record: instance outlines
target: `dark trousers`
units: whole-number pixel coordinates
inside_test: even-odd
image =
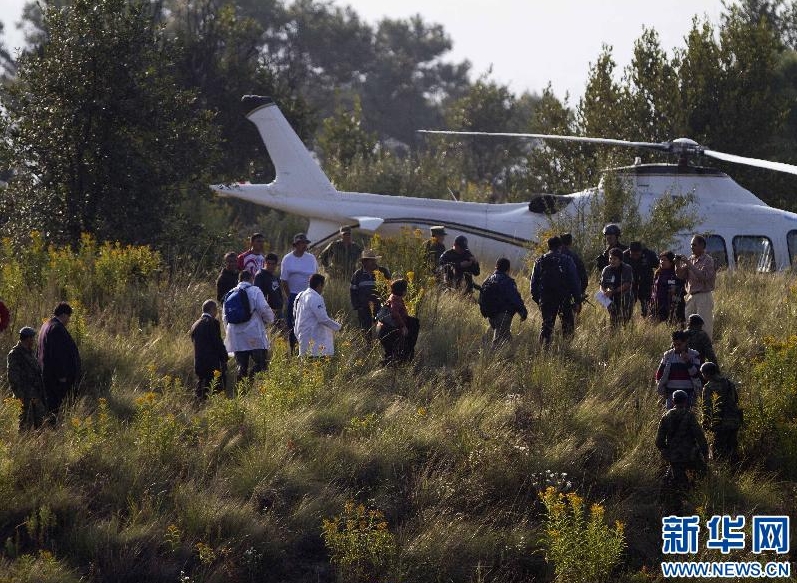
[[[608,308],[610,316],[610,322],[612,326],[625,325],[631,318],[634,301],[633,296],[626,294],[614,299]]]
[[[640,296],[636,298],[640,305],[641,314],[643,318],[647,318],[650,313],[650,304],[649,293],[644,296]]]
[[[201,374],[197,373],[197,381],[195,389],[195,394],[198,400],[206,400],[212,386],[216,392],[226,391],[226,369],[223,369],[218,379],[213,375],[214,371],[205,371]]]
[[[47,414],[55,418],[58,416],[62,403],[72,391],[73,385],[68,381],[62,382],[57,379],[45,379],[44,381],[47,405]]]
[[[365,306],[357,309],[358,322],[364,338],[371,340],[370,332],[374,322],[374,318],[370,303]],[[374,307],[378,311],[379,305]]]
[[[489,325],[493,332],[492,347],[497,348],[503,345],[511,342],[511,324],[514,314],[513,312],[501,312],[498,314],[488,318]]]
[[[237,380],[239,381],[247,377],[252,377],[258,372],[267,370],[267,351],[264,349],[257,349],[259,350],[241,351],[234,353],[237,366]],[[249,367],[250,356],[253,362],[251,369]]]
[[[407,336],[403,336],[400,329],[394,326],[381,325],[379,333],[379,339],[385,352],[384,364],[399,364],[410,361],[414,358],[415,348],[419,332],[419,319],[412,317],[407,317],[407,324],[408,332]]]
[[[19,426],[20,430],[26,430],[35,429],[41,427],[47,414],[47,408],[44,402],[40,399],[22,399],[22,408]]]
[[[539,305],[543,321],[539,339],[540,343],[546,344],[550,344],[555,325],[557,315],[561,317],[563,337],[568,338],[573,336],[575,325],[571,301],[552,300],[554,301],[542,299]]]
[[[294,331],[294,304],[298,294],[291,293],[289,295],[285,313],[285,320],[289,333],[289,337],[290,355],[293,355],[294,350],[298,343]]]

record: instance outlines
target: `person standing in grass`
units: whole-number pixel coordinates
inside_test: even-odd
[[[264,266],[256,275],[253,282],[263,293],[269,306],[272,310],[278,320],[282,318],[283,303],[283,299],[280,281],[279,277],[274,273],[279,259],[275,253],[270,253],[265,256],[265,262]]]
[[[253,376],[258,372],[268,370],[267,354],[269,341],[266,331],[266,325],[274,322],[274,313],[268,305],[261,290],[252,284],[252,274],[247,270],[242,270],[239,275],[240,282],[237,287],[226,296],[224,302],[223,317],[226,327],[225,345],[228,352],[234,352],[237,365],[237,380]],[[235,317],[236,322],[231,322],[233,313],[237,313],[240,305],[249,315],[243,319]],[[249,368],[250,358],[254,364]]]
[[[439,263],[444,282],[449,289],[459,290],[467,294],[471,293],[473,289],[473,276],[478,276],[480,272],[479,263],[468,247],[468,241],[465,236],[461,235],[456,237],[452,248],[446,251],[440,256]]]
[[[389,317],[382,319],[379,324],[379,339],[384,351],[383,365],[400,364],[411,361],[414,357],[419,330],[419,319],[409,316],[404,299],[408,289],[408,282],[402,278],[391,282],[391,293],[386,303],[386,307],[389,311]]]
[[[447,234],[444,226],[432,226],[430,229],[430,238],[424,242],[423,250],[430,273],[434,275],[438,274],[439,262],[440,258],[446,250],[444,241]]]
[[[658,256],[651,250],[643,246],[640,241],[632,241],[628,249],[623,252],[623,262],[631,266],[634,280],[632,286],[632,292],[634,296],[634,303],[639,302],[642,317],[647,318],[649,314],[649,306],[654,280],[654,270],[658,267],[660,262]]]
[[[334,332],[340,330],[341,324],[329,317],[322,294],[325,283],[325,276],[316,273],[309,278],[309,287],[297,295],[294,304],[294,327],[299,347],[299,356],[332,356],[334,352]]]
[[[216,302],[209,299],[202,304],[202,315],[191,327],[190,336],[194,345],[194,369],[198,378],[195,393],[198,400],[206,400],[209,389],[216,378],[218,384],[217,389],[222,390],[226,389],[226,378],[228,353],[221,336],[221,327],[217,318],[218,307]]]
[[[611,300],[608,309],[612,326],[626,323],[630,320],[634,302],[632,287],[634,279],[632,267],[623,262],[623,251],[619,248],[614,248],[609,253],[609,264],[602,270],[600,278],[600,287],[603,294]]]
[[[668,410],[660,420],[655,443],[662,456],[669,464],[668,476],[676,490],[687,490],[691,486],[690,474],[705,472],[708,455],[708,443],[695,414],[689,409],[689,398],[686,392],[677,389],[672,396],[674,407]]]
[[[358,261],[363,250],[360,246],[352,241],[352,229],[348,226],[344,226],[339,229],[341,238],[331,243],[323,250],[319,256],[319,261],[331,278],[349,280],[352,276],[357,266]]]
[[[716,364],[712,362],[705,362],[701,367],[701,372],[706,381],[702,394],[703,428],[714,433],[712,448],[713,459],[727,461],[731,463],[738,461],[738,433],[743,421],[742,412],[738,405],[738,391],[735,383],[719,374],[719,370]]]
[[[47,412],[45,392],[40,365],[34,352],[36,330],[30,327],[24,327],[19,332],[19,341],[11,350],[7,357],[7,372],[9,384],[14,396],[22,402],[22,408],[20,420],[20,430],[27,430],[41,427]]]
[[[650,312],[652,318],[658,322],[668,322],[672,324],[681,326],[685,320],[683,295],[685,282],[676,277],[675,264],[675,254],[671,251],[666,251],[659,254],[659,268],[655,271],[651,299],[652,306]]]
[[[530,286],[532,300],[539,306],[543,322],[539,337],[540,343],[544,345],[550,345],[557,315],[561,316],[563,337],[568,338],[574,334],[574,324],[573,305],[580,309],[581,297],[580,282],[573,261],[561,252],[562,245],[559,237],[551,237],[546,241],[549,251],[536,260],[533,268]]]
[[[245,270],[250,272],[253,277],[264,266],[265,260],[263,253],[265,241],[264,235],[260,233],[254,233],[250,238],[250,249],[237,256],[237,267],[239,271]]]
[[[573,241],[573,237],[571,233],[567,232],[560,235],[559,237],[562,244],[561,253],[571,258],[576,268],[576,271],[580,282],[581,294],[582,298],[586,297],[586,293],[589,283],[589,275],[583,261],[578,253],[572,249]]]
[[[381,258],[373,249],[362,251],[361,258],[362,267],[355,271],[351,279],[350,290],[350,299],[353,309],[357,312],[360,328],[366,341],[372,341],[371,332],[374,322],[374,317],[381,306],[381,300],[376,290],[376,278],[375,274],[378,270],[386,280],[390,279],[391,275],[389,270],[378,265],[377,261]]]
[[[701,362],[711,362],[715,364],[718,362],[711,339],[703,329],[704,319],[698,314],[690,314],[688,321],[688,327],[685,331],[687,335],[689,348],[696,350],[699,353]]]
[[[703,329],[710,339],[713,334],[713,310],[714,304],[713,295],[716,279],[716,272],[714,260],[706,251],[706,239],[699,235],[692,237],[691,243],[692,255],[688,258],[678,255],[676,259],[676,271],[679,278],[686,280],[686,313],[695,313],[700,315],[704,321]]]
[[[61,302],[55,308],[51,319],[43,325],[39,333],[38,359],[42,370],[48,414],[55,418],[58,416],[62,402],[72,393],[81,375],[81,360],[77,346],[67,328],[73,313],[72,307],[67,302]]]
[[[238,267],[237,269],[238,256],[233,252],[227,252],[224,257],[224,261],[222,269],[216,281],[217,294],[216,301],[221,302],[226,294],[238,284]]]
[[[509,259],[502,257],[497,260],[494,273],[482,283],[479,301],[482,316],[487,317],[492,333],[492,347],[497,348],[511,341],[511,323],[515,314],[519,314],[522,320],[526,319],[528,314],[524,303],[519,293],[514,279],[509,276],[510,263]]]
[[[688,335],[683,331],[677,330],[672,333],[672,348],[665,352],[655,375],[658,393],[665,401],[667,410],[672,407],[672,395],[674,391],[679,390],[683,391],[687,394],[690,407],[695,403],[697,392],[701,386],[701,381],[699,372],[700,360],[698,352],[688,347]]]
[[[290,354],[292,355],[297,342],[294,323],[294,303],[299,293],[307,289],[310,277],[318,271],[318,265],[315,256],[306,251],[310,242],[304,233],[297,233],[293,239],[293,251],[284,256],[281,263],[280,278],[283,295],[285,299],[285,318],[289,332]]]

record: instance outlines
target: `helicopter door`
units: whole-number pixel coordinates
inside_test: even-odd
[[[758,272],[771,272],[775,271],[775,265],[774,252],[771,241],[768,237],[760,236],[735,236],[732,241],[735,262],[738,268],[754,269]]]
[[[705,237],[707,246],[706,247],[706,252],[713,258],[716,269],[727,268],[728,266],[728,259],[727,250],[724,238],[718,235],[706,235]]]

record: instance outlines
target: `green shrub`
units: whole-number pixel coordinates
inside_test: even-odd
[[[619,564],[625,544],[624,525],[618,521],[613,528],[606,524],[604,518],[605,510],[601,504],[593,504],[587,512],[585,508],[585,500],[573,492],[562,494],[551,486],[539,495],[547,511],[545,543],[548,561],[554,565],[557,583],[600,583],[608,580],[614,568]]]
[[[322,521],[322,534],[332,562],[337,568],[339,581],[347,583],[370,583],[386,580],[396,554],[396,544],[395,537],[389,530],[383,514],[379,510],[367,508],[363,505],[350,501],[345,504],[342,514]]]

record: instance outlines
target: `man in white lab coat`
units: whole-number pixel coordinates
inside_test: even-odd
[[[299,293],[294,303],[294,330],[299,346],[299,356],[330,356],[334,354],[334,342],[333,333],[341,328],[341,324],[329,317],[322,294],[325,281],[324,276],[316,273],[310,277],[308,289]]]
[[[267,303],[261,290],[252,284],[252,275],[248,270],[242,270],[239,275],[239,284],[225,296],[225,306],[223,318],[226,328],[225,346],[227,350],[234,353],[237,365],[237,380],[252,376],[257,372],[267,370],[267,351],[269,347],[269,341],[266,332],[266,324],[273,323],[275,318],[273,312]],[[227,306],[228,298],[236,289],[245,291],[248,302],[249,316],[248,320],[238,323],[228,323],[228,311]],[[250,357],[254,363],[250,370],[249,366]]]

